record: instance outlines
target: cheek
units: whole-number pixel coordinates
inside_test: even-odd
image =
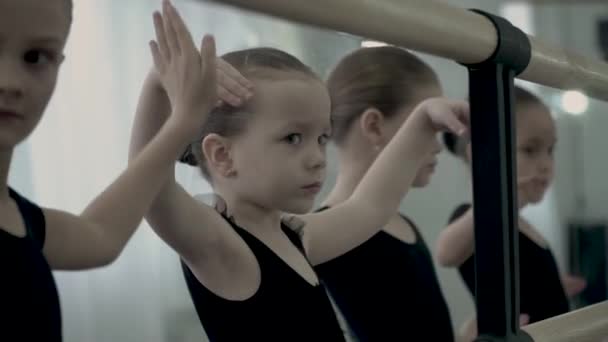
[[[56,71],[39,78],[34,78],[30,80],[30,91],[28,95],[28,103],[30,114],[32,115],[33,125],[37,124],[45,110],[55,90],[57,73]]]
[[[518,175],[523,175],[527,174],[530,170],[530,164],[527,156],[523,153],[517,153],[517,171]]]

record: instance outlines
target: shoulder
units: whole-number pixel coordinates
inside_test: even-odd
[[[45,236],[45,225],[46,227],[45,217],[43,209],[33,202],[23,196],[13,189],[9,188],[10,197],[16,202],[24,222],[29,235],[31,235],[34,239],[38,241],[41,246],[44,244]]]

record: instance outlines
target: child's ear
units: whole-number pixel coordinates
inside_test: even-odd
[[[234,163],[231,154],[231,144],[230,140],[217,134],[210,134],[205,137],[201,143],[202,150],[206,160],[209,171],[226,178],[232,177],[236,175],[236,171],[234,168]]]
[[[383,134],[384,114],[375,108],[369,108],[363,112],[359,119],[359,127],[363,136],[369,141],[370,145],[375,146],[383,146],[385,142]]]

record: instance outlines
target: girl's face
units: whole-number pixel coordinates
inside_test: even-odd
[[[525,196],[525,202],[532,204],[540,202],[551,183],[554,175],[554,148],[557,141],[555,123],[548,109],[544,106],[533,104],[519,106],[517,110],[517,133],[516,142],[517,176],[518,180],[526,179],[524,185],[518,188],[520,199]],[[467,143],[464,159],[471,166],[471,144]]]
[[[548,109],[544,106],[529,104],[518,107],[517,124],[517,171],[518,179],[526,179],[530,181],[525,184],[525,196],[528,203],[536,203],[540,202],[553,179],[554,173],[554,148],[557,140],[555,123]]]
[[[412,105],[406,106],[393,116],[388,119],[383,121],[385,127],[381,130],[385,135],[383,141],[390,142],[391,140],[398,131],[409,116],[414,108],[421,102],[429,98],[438,97],[442,96],[442,88],[437,84],[420,89],[417,93],[415,99],[411,101]],[[440,142],[437,139],[434,143],[431,153],[426,157],[418,170],[412,185],[415,187],[424,187],[429,184],[437,164],[437,156],[442,149]]]
[[[254,81],[256,94],[252,105],[254,113],[244,133],[231,139],[231,155],[236,173],[229,186],[240,193],[240,197],[249,199],[267,208],[274,208],[284,212],[301,214],[309,211],[313,206],[315,197],[325,180],[326,150],[326,143],[331,132],[329,95],[324,84],[315,79],[295,75],[289,79],[266,81]]]
[[[39,121],[54,90],[59,67],[63,59],[62,53],[70,26],[70,21],[65,0],[1,0],[0,5],[0,149],[10,149],[23,140],[33,131]]]

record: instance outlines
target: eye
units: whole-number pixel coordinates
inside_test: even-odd
[[[31,65],[36,66],[42,66],[51,63],[55,63],[58,59],[56,53],[39,49],[32,49],[24,53],[23,58],[24,62]]]
[[[527,155],[533,155],[536,151],[536,149],[534,147],[530,146],[524,146],[520,148],[520,151]]]
[[[289,144],[292,145],[299,145],[302,141],[302,134],[298,133],[293,133],[288,135],[283,139]]]

